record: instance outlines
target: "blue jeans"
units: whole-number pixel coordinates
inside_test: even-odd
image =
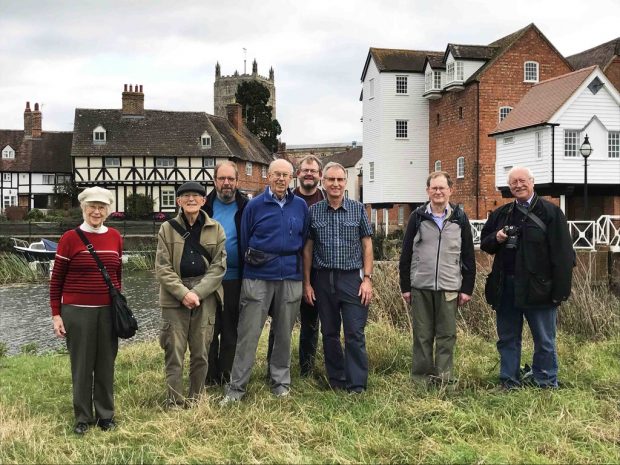
[[[316,297],[315,306],[318,306],[323,344],[325,364],[330,386],[335,389],[345,389],[356,392],[362,392],[367,388],[368,368],[368,359],[364,332],[368,316],[368,307],[363,305],[358,295],[361,279],[359,270],[346,271],[330,270],[313,270],[312,275],[313,279],[312,283]],[[341,342],[341,327],[344,334],[344,354]]]
[[[498,338],[497,347],[500,357],[500,381],[511,388],[521,385],[520,372],[523,320],[527,320],[534,342],[534,350],[532,366],[533,378],[537,385],[541,387],[557,387],[557,376],[558,368],[556,348],[556,327],[557,307],[529,309],[517,307],[515,303],[514,276],[505,276],[500,306],[496,310],[496,318]]]

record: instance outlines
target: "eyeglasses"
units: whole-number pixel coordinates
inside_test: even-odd
[[[196,193],[185,193],[180,196],[180,197],[184,199],[197,198],[204,197],[200,194]]]
[[[315,169],[302,169],[299,171],[303,174],[310,174],[315,175],[319,173],[319,170]]]
[[[277,179],[281,178],[286,179],[290,178],[292,176],[291,173],[281,172],[271,172],[270,175],[271,175]]]
[[[445,191],[449,189],[449,187],[439,186],[435,187],[428,187],[429,192],[430,191],[441,192]]]
[[[108,207],[104,205],[95,205],[89,204],[91,205],[87,205],[87,209],[94,211],[98,211],[105,212]]]
[[[342,177],[324,177],[323,180],[327,182],[333,182],[344,183],[346,180],[346,178]]]
[[[513,187],[516,186],[517,186],[520,184],[528,184],[530,181],[530,179],[526,179],[520,178],[522,179],[514,179],[509,182],[509,185]]]
[[[223,182],[227,181],[230,183],[232,183],[236,181],[236,178],[232,177],[216,177],[216,180],[219,182]]]

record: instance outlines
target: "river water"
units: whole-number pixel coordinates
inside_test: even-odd
[[[29,284],[7,285],[0,286],[0,341],[8,345],[10,355],[19,353],[22,346],[32,343],[36,345],[38,353],[52,351],[65,347],[64,339],[56,338],[53,332],[49,302],[49,284],[46,282],[38,284]],[[160,311],[158,305],[158,292],[159,288],[153,272],[146,271],[142,272],[123,272],[123,292],[126,296],[130,307],[139,322],[139,331],[135,337],[127,341],[121,341],[121,344],[142,340],[152,339],[157,335],[160,319]]]

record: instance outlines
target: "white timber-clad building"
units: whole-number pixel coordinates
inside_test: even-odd
[[[620,94],[598,66],[592,66],[536,84],[490,135],[496,139],[496,188],[508,192],[506,175],[512,166],[528,166],[534,173],[537,192],[546,195],[559,195],[561,206],[572,213],[579,212],[583,204],[585,170],[584,161],[579,149],[587,134],[593,151],[587,160],[587,180],[592,212],[590,218],[595,218],[603,212],[608,203],[614,202],[613,197],[620,195]]]

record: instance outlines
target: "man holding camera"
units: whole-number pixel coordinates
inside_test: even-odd
[[[534,178],[529,168],[515,167],[508,172],[508,183],[515,201],[497,208],[489,217],[481,233],[481,249],[495,256],[491,273],[487,279],[485,290],[486,301],[496,310],[496,319],[498,338],[497,346],[500,357],[500,381],[503,388],[509,390],[517,388],[529,380],[536,386],[543,388],[556,388],[558,367],[556,348],[556,327],[557,307],[570,296],[574,254],[571,237],[566,219],[560,208],[536,195],[534,191]],[[534,342],[534,352],[531,373],[522,378],[520,366],[523,318],[527,320]]]

